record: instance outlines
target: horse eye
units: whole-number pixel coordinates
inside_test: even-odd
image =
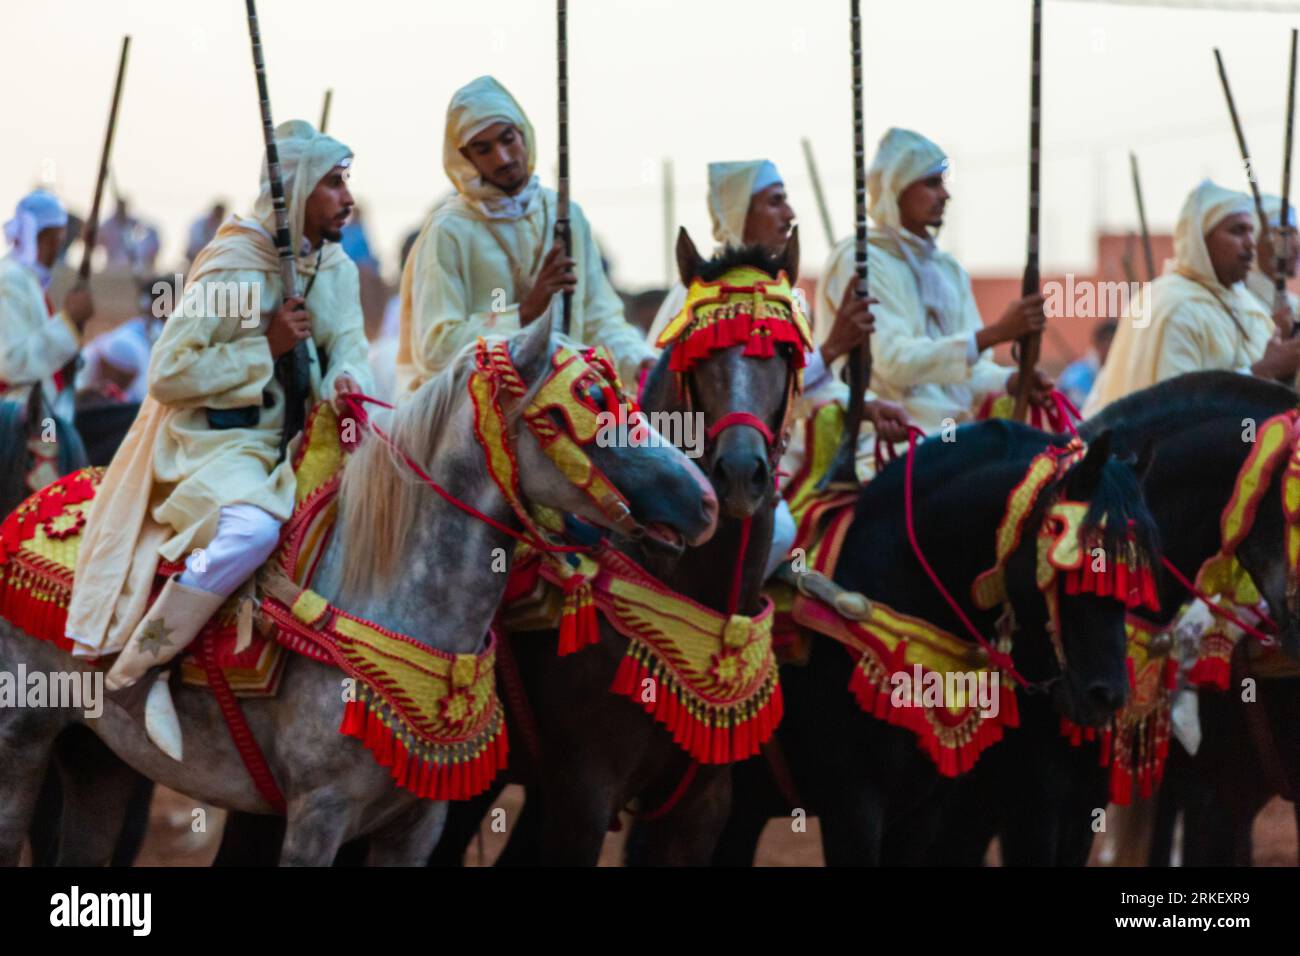
[[[605,410],[605,397],[604,390],[597,384],[593,384],[587,388],[585,394],[588,400],[599,410]]]

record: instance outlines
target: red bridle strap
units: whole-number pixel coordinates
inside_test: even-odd
[[[723,416],[710,426],[706,433],[707,439],[714,440],[723,431],[734,426],[747,426],[753,428],[762,434],[769,448],[773,445],[775,438],[769,426],[760,418],[750,413],[742,411],[733,411]]]

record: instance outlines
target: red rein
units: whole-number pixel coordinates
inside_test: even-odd
[[[435,482],[411,456],[395,444],[387,434],[370,419],[364,408],[365,403],[392,409],[392,405],[381,400],[359,393],[346,393],[341,396],[356,419],[401,457],[411,471],[424,483],[449,503],[466,513],[516,540],[523,542],[540,551],[556,553],[569,552],[587,553],[591,549],[580,546],[555,545],[519,532],[499,522],[457,498]]]

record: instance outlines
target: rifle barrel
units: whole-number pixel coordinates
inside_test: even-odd
[[[557,60],[558,122],[558,169],[557,212],[555,236],[563,242],[566,256],[572,256],[572,235],[570,219],[570,192],[569,169],[567,40],[567,0],[557,0]],[[572,293],[566,291],[562,297],[562,330],[569,335],[572,309]]]
[[[83,254],[78,273],[78,284],[83,285],[88,281],[91,268],[91,259],[97,239],[103,193],[109,169],[110,157],[123,86],[131,39],[130,34],[123,37],[109,117],[102,149],[91,209],[83,236]]]
[[[1137,158],[1134,152],[1130,151],[1130,159],[1131,175],[1136,201],[1144,257],[1148,282],[1155,279],[1155,270],[1151,239],[1146,216]]]
[[[1041,72],[1042,0],[1033,0],[1032,13],[1029,154],[1028,224],[1026,265],[1022,281],[1022,298],[1040,292],[1039,249],[1040,234],[1039,211],[1040,207],[1041,129]],[[1012,418],[1018,421],[1026,419],[1035,370],[1041,349],[1041,333],[1031,333],[1019,339],[1019,381]]]

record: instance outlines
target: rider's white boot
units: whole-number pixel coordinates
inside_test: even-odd
[[[117,691],[135,685],[150,669],[171,661],[190,643],[225,600],[225,596],[180,584],[178,577],[171,577],[126,644],[106,676],[105,683],[108,691]],[[145,726],[149,739],[173,760],[181,761],[183,749],[179,723],[169,689],[168,672],[163,672],[150,688],[145,706]]]

